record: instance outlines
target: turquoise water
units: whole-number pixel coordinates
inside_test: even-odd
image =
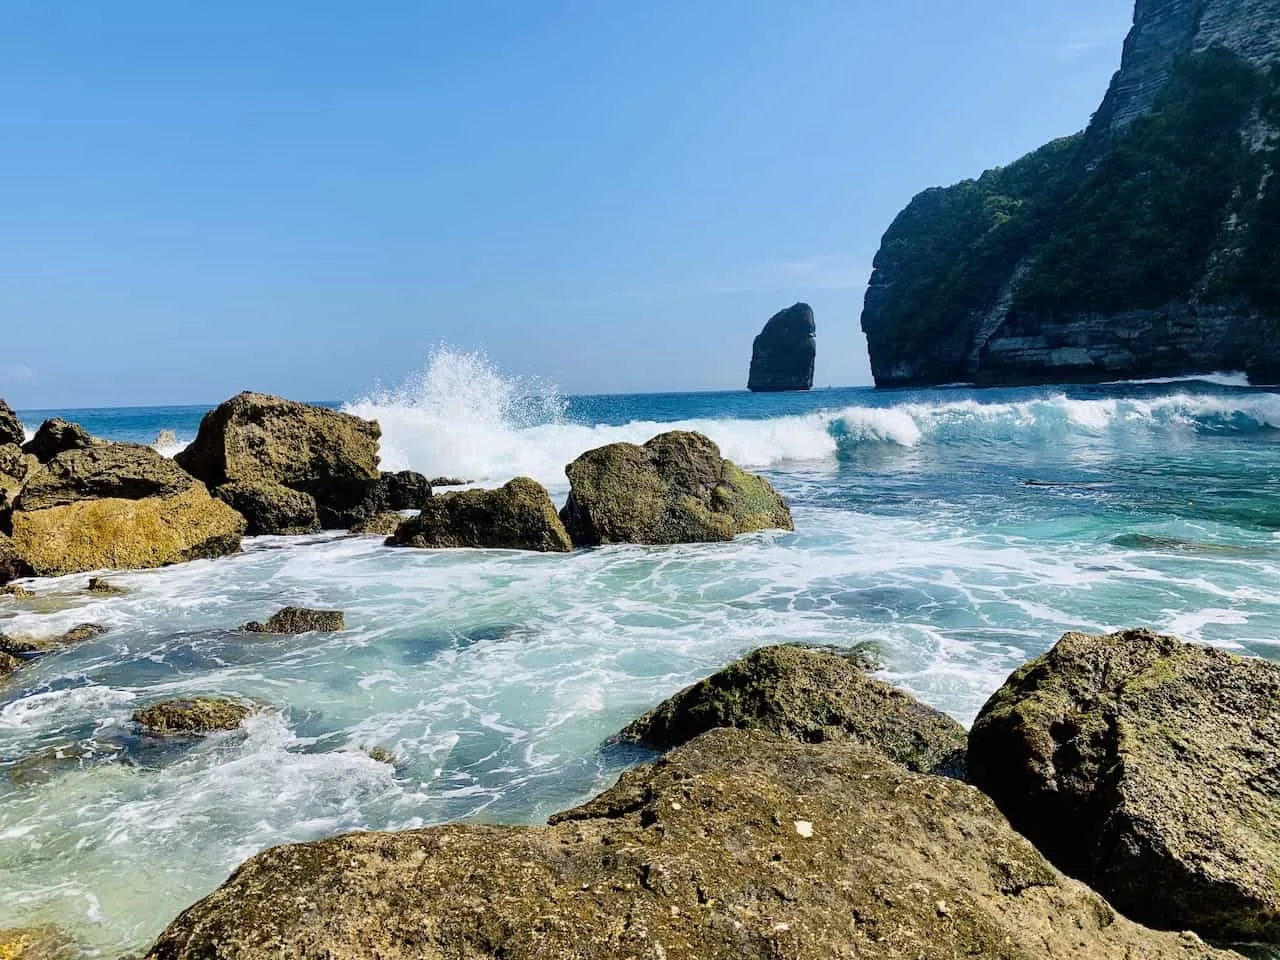
[[[1006,391],[954,389],[905,393],[852,389],[784,395],[733,393],[562,398],[545,385],[506,379],[478,358],[444,352],[413,382],[341,405],[382,423],[384,467],[457,475],[486,485],[528,473],[564,497],[563,465],[585,449],[616,440],[642,441],[671,426],[705,431],[736,461],[766,474],[792,502],[797,529],[712,545],[604,548],[555,558],[495,551],[412,552],[342,535],[248,540],[243,555],[156,571],[112,574],[128,595],[102,598],[82,592],[85,576],[35,582],[35,601],[0,600],[0,630],[51,633],[89,619],[111,628],[97,640],[35,661],[0,692],[0,926],[54,922],[104,954],[143,947],[180,909],[218,885],[239,861],[266,846],[354,829],[407,827],[461,818],[532,823],[603,788],[638,755],[602,748],[607,736],[664,696],[755,646],[782,641],[878,642],[889,678],[967,723],[1014,666],[1046,649],[1064,630],[1146,625],[1251,654],[1280,658],[1280,395],[1232,379]],[[268,707],[241,732],[190,745],[160,746],[138,738],[127,720],[136,707],[157,698],[203,692],[249,696]],[[152,442],[162,429],[193,437],[202,408],[60,411],[102,436]],[[254,638],[233,629],[288,603],[343,608],[350,630],[336,637]],[[373,762],[363,751],[376,745],[394,751],[395,766]],[[21,412],[30,428],[47,412]]]

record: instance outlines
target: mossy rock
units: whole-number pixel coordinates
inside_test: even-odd
[[[82,623],[59,635],[47,636],[36,636],[25,634],[8,635],[0,633],[0,651],[16,656],[32,656],[52,652],[70,646],[85,642],[105,633],[106,627],[93,623]]]
[[[417,516],[403,522],[388,540],[388,545],[421,548],[477,548],[510,549],[546,552],[566,552],[572,549],[572,543],[545,488],[532,479],[520,476],[496,490],[472,490],[451,492],[432,497]]]
[[[227,505],[211,497],[202,484],[194,484],[184,492],[172,497],[150,497],[140,500],[118,499],[87,500],[36,511],[17,511],[13,518],[13,542],[17,552],[37,576],[55,576],[106,568],[125,569],[157,567],[196,559],[220,557],[238,551],[245,526],[243,517]]]
[[[350,533],[354,535],[376,535],[386,538],[394,535],[407,518],[399,512],[382,512],[359,522],[350,528]]]
[[[56,929],[51,927],[0,929],[0,960],[73,960],[84,955],[73,943]]]
[[[623,442],[588,451],[565,468],[572,489],[560,516],[575,545],[584,546],[615,543],[660,544],[727,541],[739,534],[768,529],[794,529],[787,503],[766,480],[722,458],[716,444],[702,434],[674,431],[657,436],[642,446]]]
[[[320,528],[316,501],[311,495],[270,481],[238,481],[221,485],[214,492],[216,497],[226,503],[247,519],[246,535],[298,535],[318,532]]]
[[[252,621],[244,625],[243,629],[249,632],[288,635],[295,635],[310,632],[338,632],[345,629],[345,618],[342,611],[329,611],[290,606],[282,609],[273,615],[264,623]]]
[[[800,744],[737,730],[715,730],[673,751],[658,763],[624,774],[618,784],[586,805],[553,817],[548,827],[517,827],[453,824],[395,833],[364,832],[266,850],[239,867],[221,888],[183,912],[160,936],[148,955],[153,960],[276,960],[281,957],[506,960],[640,960],[735,960],[746,957],[779,960],[953,960],[957,957],[1021,960],[1230,960],[1192,937],[1148,931],[1116,915],[1099,896],[1054,871],[978,790],[955,780],[915,774],[854,743]]]
[[[20,658],[0,649],[0,681],[6,679],[20,667],[24,661]]]
[[[5,584],[11,580],[33,575],[33,571],[30,565],[21,554],[17,545],[11,537],[4,533],[0,533],[0,584]]]
[[[1066,634],[1047,654],[1017,670],[981,710],[969,739],[969,777],[996,800],[1013,824],[1066,871],[1090,884],[1133,919],[1161,928],[1190,929],[1217,940],[1280,943],[1280,666],[1139,629],[1108,635]]]
[[[208,697],[196,697],[162,701],[135,711],[131,719],[151,733],[162,735],[198,735],[236,729],[252,711],[250,707],[242,703],[224,698]]]
[[[36,511],[84,501],[110,498],[132,500],[155,497],[172,497],[191,489],[197,482],[176,464],[147,446],[125,443],[99,443],[84,449],[73,449],[59,453],[28,477],[14,508],[19,511]]]
[[[3,514],[3,529],[10,529],[9,516],[28,478],[40,469],[40,462],[33,456],[23,453],[19,446],[12,444],[0,445],[0,514]]]
[[[715,674],[683,690],[622,730],[618,738],[663,751],[678,746],[709,730],[722,726],[759,731],[808,744],[843,739],[876,749],[890,759],[914,771],[963,777],[966,731],[957,721],[865,673],[865,661],[858,650],[848,654],[793,645],[760,648]]]
[[[46,463],[63,452],[91,448],[96,442],[84,428],[79,425],[60,418],[52,418],[43,422],[31,440],[25,443],[22,448],[23,452],[33,456],[41,463]]]
[[[129,591],[115,585],[110,581],[102,577],[91,577],[88,582],[87,589],[90,593],[107,596],[115,596],[126,595]]]

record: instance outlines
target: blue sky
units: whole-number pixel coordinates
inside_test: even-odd
[[[915,192],[999,165],[1086,124],[1118,62],[1132,0],[994,0],[978,5],[929,0],[746,0],[378,2],[129,0],[114,4],[7,0],[0,8],[0,394],[19,407],[210,402],[249,387],[305,398],[347,398],[415,371],[436,342],[483,349],[506,371],[548,378],[568,393],[738,388],[745,384],[751,339],[771,313],[801,298],[814,304],[819,328],[818,384],[845,385],[870,381],[858,316],[869,267],[884,229]]]

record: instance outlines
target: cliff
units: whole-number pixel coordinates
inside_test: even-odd
[[[1280,381],[1280,183],[1274,179],[1280,131],[1280,0],[1138,0],[1120,68],[1087,130],[1047,145],[1014,163],[951,187],[925,190],[898,216],[883,238],[861,317],[877,386],[905,386],[967,381],[990,385],[1085,381],[1243,369],[1257,381]]]
[[[773,316],[754,340],[749,376],[748,389],[754,392],[770,392],[808,390],[812,388],[816,351],[816,329],[813,311],[807,303],[798,303]]]

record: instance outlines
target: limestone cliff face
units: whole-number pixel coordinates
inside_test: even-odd
[[[1089,128],[971,181],[919,194],[885,234],[861,317],[877,385],[900,386],[965,381],[992,384],[1086,381],[1243,368],[1264,383],[1280,380],[1280,182],[1273,177],[1280,153],[1280,0],[1137,0],[1133,27],[1125,43],[1122,64]]]

